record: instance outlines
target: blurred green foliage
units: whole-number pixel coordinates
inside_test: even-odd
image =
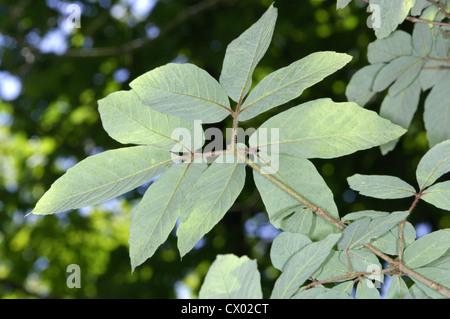
[[[249,172],[245,189],[227,215],[204,239],[199,247],[180,260],[174,233],[157,253],[132,274],[128,254],[128,235],[129,215],[144,192],[145,186],[102,205],[49,216],[25,216],[49,187],[68,167],[92,154],[120,146],[103,131],[97,108],[97,100],[116,90],[127,89],[130,81],[148,70],[175,60],[194,63],[218,79],[226,46],[259,18],[272,0],[205,0],[201,1],[159,0],[149,15],[141,19],[133,13],[127,1],[86,0],[75,2],[83,6],[81,28],[72,30],[66,40],[68,48],[60,54],[42,52],[32,44],[34,40],[61,26],[66,19],[53,6],[60,1],[39,1],[21,0],[0,2],[0,34],[4,37],[0,49],[0,68],[20,78],[22,85],[21,96],[11,101],[0,101],[0,298],[153,298],[195,297],[210,265],[217,254],[232,253],[258,259],[258,266],[262,275],[264,296],[268,296],[279,273],[269,264],[268,249],[275,230],[268,225],[264,209]],[[269,73],[316,51],[329,50],[351,54],[355,58],[346,67],[307,90],[295,101],[245,123],[247,127],[256,127],[272,115],[290,106],[321,97],[329,97],[336,101],[345,101],[345,87],[354,72],[367,64],[366,53],[367,45],[376,38],[366,24],[367,14],[363,3],[352,2],[347,8],[337,11],[335,0],[281,1],[276,2],[279,16],[271,47],[255,72],[255,83]],[[407,135],[403,137],[396,150],[383,157],[377,148],[336,159],[313,161],[333,192],[341,216],[352,211],[367,209],[391,211],[408,209],[411,203],[407,200],[382,201],[358,196],[348,188],[346,178],[356,173],[395,175],[414,185],[416,165],[428,148],[421,118],[422,104]],[[415,210],[410,219],[412,223],[427,222],[435,229],[450,226],[450,218],[434,207],[423,202]],[[69,289],[66,284],[68,264],[78,264],[81,269],[81,289]],[[120,18],[112,17],[113,6],[127,9]],[[125,69],[125,80],[118,80],[116,70]],[[379,109],[380,96],[368,108]],[[400,28],[412,28],[407,22]]]

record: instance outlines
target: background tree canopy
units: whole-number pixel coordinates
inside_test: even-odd
[[[48,216],[25,216],[54,181],[73,165],[88,156],[120,146],[104,132],[100,121],[97,101],[112,92],[123,89],[128,91],[131,80],[152,69],[170,62],[190,62],[206,70],[215,78],[219,77],[226,46],[259,18],[272,2],[264,0],[203,0],[199,1],[159,0],[89,0],[72,2],[82,9],[80,28],[70,29],[65,22],[72,11],[68,9],[69,2],[57,0],[37,1],[2,1],[0,5],[0,296],[4,298],[169,298],[196,297],[207,270],[218,254],[234,253],[256,259],[262,276],[263,295],[268,296],[279,273],[270,263],[268,249],[278,230],[268,223],[264,207],[249,174],[246,187],[224,219],[198,243],[195,249],[180,260],[174,233],[154,255],[132,273],[128,254],[129,216],[148,185],[100,205]],[[318,98],[327,97],[339,102],[347,101],[344,90],[353,74],[367,64],[367,45],[376,39],[373,31],[367,27],[366,3],[355,1],[343,9],[336,10],[336,0],[276,1],[279,17],[271,46],[254,73],[254,84],[270,73],[316,51],[335,51],[352,55],[353,59],[347,66],[305,91],[300,97],[284,106],[246,122],[246,127],[257,127],[267,119],[285,108]],[[402,139],[395,150],[382,157],[379,147],[335,159],[313,161],[332,191],[341,216],[351,212],[365,209],[397,211],[410,207],[410,199],[383,201],[358,195],[350,189],[346,179],[353,174],[394,175],[414,185],[416,165],[429,148],[422,119],[423,105],[422,100],[408,132]],[[450,217],[432,205],[421,201],[409,219],[420,233],[450,226]],[[71,264],[78,264],[81,270],[81,289],[69,289],[66,284],[67,268]],[[376,96],[365,108],[378,111],[383,95]],[[406,20],[399,28],[411,32],[414,24]]]

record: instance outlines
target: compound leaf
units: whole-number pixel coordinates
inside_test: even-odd
[[[423,268],[414,269],[416,272],[429,279],[445,287],[450,288],[450,270],[441,268],[427,267],[421,267]],[[427,295],[432,298],[439,299],[445,298],[443,295],[413,277],[411,277],[415,282],[416,285]]]
[[[440,142],[450,139],[450,100],[448,97],[448,89],[450,86],[450,77],[447,76],[442,78],[431,90],[426,98],[424,108],[425,106],[424,115],[424,122],[430,147],[434,146]]]
[[[196,182],[192,191],[187,194],[182,204],[183,210],[180,224],[177,229],[178,245],[181,257],[183,256],[193,248],[197,242],[219,222],[238,197],[245,183],[245,164],[239,162],[236,157],[226,154],[218,157],[205,171]],[[227,157],[232,157],[232,161],[228,162]]]
[[[333,217],[338,219],[338,212],[331,191],[312,163],[306,159],[284,155],[279,155],[278,160],[279,166],[274,174],[270,174],[270,176],[280,181],[296,193],[315,205],[322,208],[324,212]],[[292,232],[292,229],[284,229],[284,226],[288,227],[308,211],[312,213],[311,210],[304,205],[297,199],[273,183],[267,180],[266,175],[253,171],[254,180],[263,202],[265,206],[271,222],[274,226]],[[313,238],[323,238],[327,234],[336,231],[334,227],[324,220],[314,214],[310,216],[312,219],[312,223],[308,223],[310,228],[302,228],[302,233]],[[288,217],[291,223],[283,223],[287,213],[291,213],[295,211],[295,215]],[[266,168],[262,162],[261,167]]]
[[[402,277],[398,275],[393,275],[388,289],[386,293],[386,299],[404,299],[409,292],[406,284]]]
[[[222,86],[228,94],[229,97],[236,102],[242,101],[252,85],[252,76],[255,68],[266,52],[271,40],[277,17],[277,10],[272,4],[258,21],[228,45],[226,51],[223,63],[223,66],[219,81]]]
[[[355,295],[355,299],[380,299],[380,293],[379,291],[371,281],[367,279],[362,279],[361,281],[360,279],[357,285]]]
[[[410,268],[416,268],[424,266],[439,258],[441,256],[450,248],[450,229],[443,229],[425,235],[421,237],[405,248],[403,255],[403,260],[406,266]]]
[[[218,255],[207,272],[204,282],[200,288],[199,295],[199,299],[261,299],[262,295],[260,274],[257,269],[257,264],[255,260],[251,260],[246,256],[238,257],[231,254],[225,255]]]
[[[147,144],[170,150],[176,144],[187,151],[194,150],[202,146],[204,138],[203,135],[203,130],[200,124],[177,117],[161,113],[142,103],[134,91],[117,91],[98,101],[99,110],[103,126],[106,132],[114,139],[123,144]],[[189,144],[185,146],[186,141],[180,140],[178,136],[172,134],[181,128],[186,129],[192,138]],[[196,140],[202,143],[198,145],[193,145]],[[194,135],[198,131],[198,136]]]
[[[358,105],[363,106],[369,102],[376,93],[372,88],[374,80],[380,69],[386,64],[382,63],[373,64],[365,66],[357,71],[352,77],[347,85],[345,93],[348,101],[357,103]]]
[[[140,76],[131,82],[130,86],[137,94],[143,103],[160,112],[192,120],[200,120],[204,123],[212,123],[219,122],[230,114],[230,106],[228,97],[225,91],[215,79],[204,70],[192,64],[187,63],[183,64],[170,63],[148,72]]]
[[[412,54],[411,35],[403,30],[398,30],[393,32],[390,36],[383,39],[378,39],[373,42],[369,43],[367,50],[367,55],[368,61],[372,64],[382,63],[386,63],[391,61],[401,56],[408,56]]]
[[[130,227],[130,235],[129,237],[131,265],[133,270],[147,259],[151,257],[159,246],[165,241],[174,227],[177,219],[180,215],[182,200],[192,188],[196,181],[207,167],[206,163],[181,163],[172,167],[164,173],[148,188],[132,216]]]
[[[297,290],[320,266],[325,260],[330,253],[332,248],[340,238],[342,234],[330,234],[324,239],[318,242],[313,243],[306,246],[292,256],[285,265],[281,274],[275,283],[271,298],[276,299],[281,299],[290,298]]]
[[[428,24],[424,23],[415,23],[413,32],[412,37],[413,48],[415,52],[418,56],[425,57],[429,56],[431,52],[433,45],[433,39],[432,32]]]
[[[377,74],[373,86],[373,90],[379,92],[384,90],[395,81],[389,90],[389,93],[394,96],[413,82],[420,72],[424,63],[425,63],[421,57],[409,56],[401,56],[396,58],[384,66]]]
[[[376,218],[372,220],[366,217],[366,218],[359,219],[351,224],[343,231],[343,235],[341,241],[339,242],[338,249],[341,250],[356,248],[373,240],[386,233],[409,215],[408,211],[403,212],[394,212],[386,216]]]
[[[409,127],[419,104],[421,90],[419,82],[419,77],[413,83],[396,95],[387,94],[382,103],[379,114],[380,116],[389,120],[393,123],[405,128]],[[398,141],[397,139],[386,144],[381,145],[380,147],[382,154],[386,154],[394,148]]]
[[[372,111],[361,108],[355,103],[351,102],[337,103],[327,98],[307,102],[274,116],[261,125],[253,135],[258,136],[268,132],[269,128],[279,128],[277,139],[271,135],[270,143],[266,141],[252,143],[252,136],[250,142],[250,146],[271,154],[276,153],[308,158],[333,158],[349,154],[361,150],[384,144],[404,134],[406,130],[381,117]]]
[[[50,214],[57,213],[72,209],[98,204],[123,194],[149,181],[163,172],[173,164],[170,153],[150,146],[136,146],[106,151],[86,158],[67,170],[67,172],[53,183],[50,189],[40,199],[31,213],[36,214]]]
[[[379,38],[385,38],[395,30],[399,24],[403,22],[411,8],[413,7],[415,1],[395,0],[386,1],[384,0],[370,0],[370,6],[377,6],[376,13],[380,15],[375,18],[380,19],[379,28],[375,28],[375,35]]]
[[[264,77],[252,90],[242,106],[239,120],[244,121],[252,118],[270,109],[285,103],[301,95],[305,89],[319,82],[329,75],[340,69],[351,60],[351,56],[345,54],[333,52],[315,52],[299,60]]]
[[[383,199],[392,199],[409,197],[415,195],[415,188],[399,178],[394,176],[380,175],[367,175],[355,174],[347,179],[349,184],[350,188],[358,192],[363,195]]]
[[[444,181],[446,182],[441,182],[433,185],[426,189],[424,193],[421,198],[427,202],[439,208],[450,211],[450,181]]]
[[[285,264],[291,257],[294,254],[306,245],[311,243],[311,240],[306,236],[298,233],[282,232],[274,239],[270,252],[270,256],[273,266],[279,270],[283,270]]]
[[[424,189],[429,186],[433,184],[438,178],[450,171],[450,140],[447,140],[438,144],[433,147],[423,156],[418,165],[416,171],[416,176],[420,189]]]

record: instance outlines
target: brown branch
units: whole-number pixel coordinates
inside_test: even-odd
[[[441,22],[437,21],[427,20],[421,19],[414,17],[408,16],[404,19],[415,23],[424,23],[438,25],[450,27],[450,23]]]
[[[334,218],[326,214],[321,208],[316,206],[298,194],[290,187],[269,174],[263,174],[263,169],[255,163],[251,161],[245,156],[237,151],[236,155],[252,168],[259,172],[273,183],[293,197],[301,202],[320,216],[342,231],[345,229],[341,221]],[[445,296],[450,298],[450,290],[443,286],[419,274],[406,266],[402,263],[391,258],[379,250],[369,244],[364,244],[364,246],[378,256],[392,265],[394,269],[400,270],[407,275],[411,276]],[[413,205],[410,209],[414,207]]]

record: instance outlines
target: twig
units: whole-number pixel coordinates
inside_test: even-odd
[[[298,194],[290,187],[269,174],[263,174],[264,169],[248,159],[246,156],[236,151],[236,155],[244,161],[244,162],[257,171],[287,193],[301,202],[320,216],[342,231],[345,229],[340,220],[338,220],[328,215],[320,208],[316,206]],[[450,290],[443,286],[419,274],[406,266],[402,263],[393,259],[369,244],[364,244],[364,246],[378,256],[392,265],[394,270],[396,269],[416,279],[445,296],[450,298]],[[415,204],[410,209],[414,208]]]
[[[448,23],[436,21],[420,19],[415,17],[408,16],[404,19],[415,23],[424,23],[438,25],[450,27],[450,24]]]
[[[450,15],[446,10],[444,6],[440,3],[438,3],[432,0],[426,0],[429,2],[438,7],[439,7],[440,10],[445,14],[448,19],[450,19]]]

